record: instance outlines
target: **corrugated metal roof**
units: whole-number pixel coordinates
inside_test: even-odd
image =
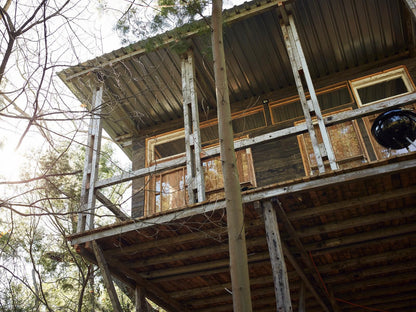
[[[90,72],[98,72],[105,77],[105,89],[103,99],[106,113],[104,127],[113,138],[132,133],[138,129],[147,128],[181,118],[182,114],[182,103],[180,63],[180,56],[170,47],[160,48],[151,52],[145,52],[143,41],[131,46],[117,50],[61,72],[60,76],[82,102],[90,102],[92,86]],[[407,38],[403,13],[404,8],[401,0],[296,0],[291,6],[312,78],[318,78],[396,55],[408,50]],[[277,1],[253,1],[227,11],[228,19],[232,21],[224,27],[224,35],[230,93],[230,99],[232,103],[263,96],[294,84],[292,72],[281,33],[277,9]],[[198,36],[194,35],[190,38],[195,54],[198,98],[202,112],[215,111],[215,92],[209,32]],[[165,35],[166,40],[174,43],[174,38]]]

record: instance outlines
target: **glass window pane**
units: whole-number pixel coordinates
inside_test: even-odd
[[[154,149],[154,155],[155,159],[159,159],[175,155],[180,154],[185,152],[185,142],[184,137],[182,137],[168,142],[157,144],[155,144]]]
[[[244,132],[245,131],[251,130],[259,128],[266,126],[265,118],[264,115],[263,110],[258,111],[258,112],[233,119],[232,122],[233,129],[235,134]]]
[[[320,107],[322,111],[333,108],[353,102],[349,91],[347,87],[346,86],[341,88],[340,88],[323,93],[319,94],[317,94],[318,101],[320,105]]]
[[[357,89],[360,98],[363,105],[369,103],[405,93],[408,91],[402,77],[397,78],[393,79]]]

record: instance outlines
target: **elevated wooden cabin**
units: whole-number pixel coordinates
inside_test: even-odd
[[[415,110],[416,52],[415,28],[416,4],[415,0],[299,0],[291,1],[259,0],[240,5],[224,12],[224,39],[238,170],[241,182],[253,311],[283,311],[277,298],[280,278],[288,278],[292,309],[296,311],[416,311],[416,156],[414,143],[406,149],[390,150],[379,145],[371,134],[371,125],[378,114],[394,108]],[[112,275],[137,293],[137,311],[144,311],[143,297],[147,297],[168,311],[232,311],[226,215],[219,153],[214,80],[209,31],[201,31],[201,22],[180,29],[181,40],[172,32],[122,48],[60,72],[61,78],[82,103],[87,103],[92,114],[78,230],[69,238],[80,254],[100,266],[112,295]],[[97,180],[101,127],[119,144],[132,161],[132,171],[106,180]],[[101,189],[125,181],[133,181],[132,213],[128,216],[102,194]],[[115,224],[98,227],[93,224],[96,199],[115,214]],[[287,268],[282,273],[274,270],[276,264]],[[276,259],[275,252],[282,252],[285,259]],[[116,312],[118,299],[113,298]]]

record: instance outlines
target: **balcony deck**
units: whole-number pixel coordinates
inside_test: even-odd
[[[414,311],[416,301],[416,152],[367,164],[357,168],[334,171],[324,174],[246,191],[243,196],[253,311],[275,311],[276,307],[272,274],[262,211],[264,201],[271,202],[277,213],[289,280],[293,310],[297,310],[301,287],[305,286],[306,311],[399,311]],[[225,205],[223,200],[206,202],[149,217],[120,222],[103,227],[72,235],[69,239],[80,254],[91,261],[96,262],[91,242],[96,241],[102,250],[112,275],[133,288],[137,285],[146,289],[146,296],[169,311],[233,311],[232,304]]]

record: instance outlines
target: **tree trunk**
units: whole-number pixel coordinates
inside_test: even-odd
[[[224,181],[224,185],[226,204],[230,260],[230,269],[232,285],[233,306],[235,311],[241,312],[252,311],[246,245],[244,223],[244,218],[242,206],[241,193],[234,148],[233,133],[231,117],[224,50],[223,42],[222,19],[222,0],[213,0],[212,9],[212,43],[218,115],[218,120],[220,147],[220,151]]]

